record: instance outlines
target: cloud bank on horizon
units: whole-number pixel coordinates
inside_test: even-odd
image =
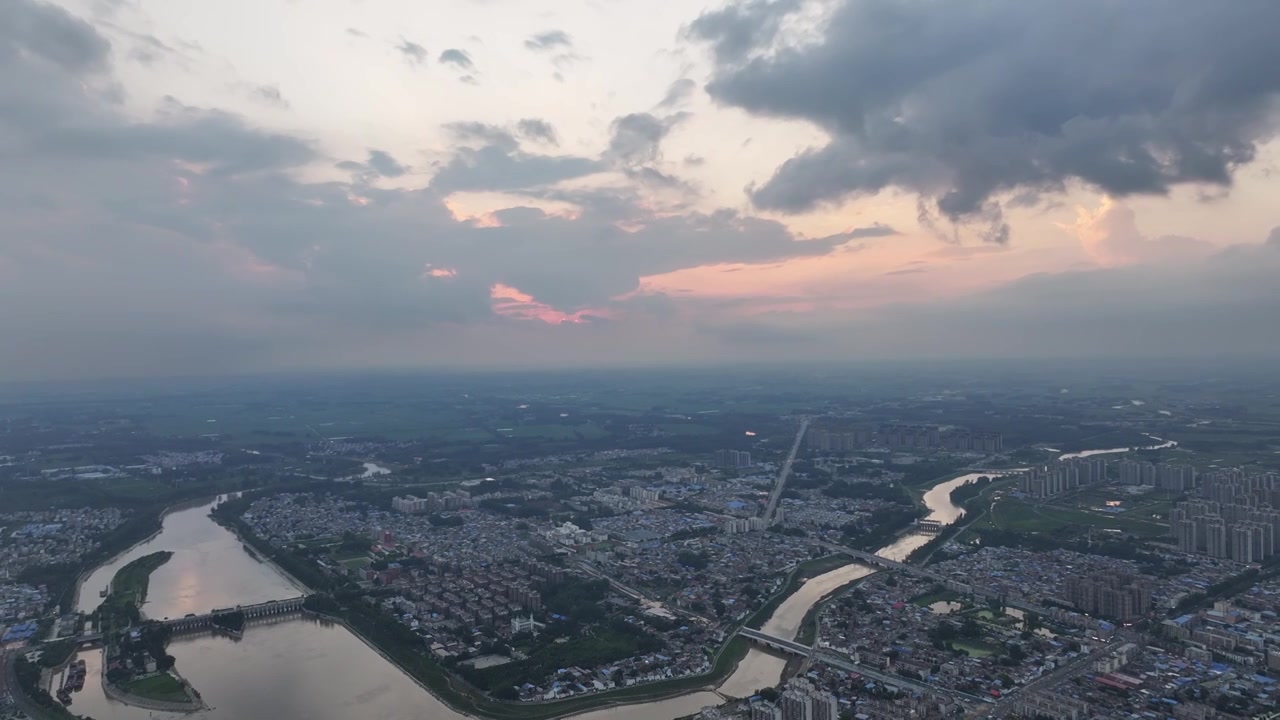
[[[764,0],[656,13],[631,0],[612,9],[641,18],[624,34],[588,3],[551,20],[540,14],[469,18],[460,4],[456,27],[416,26],[392,10],[320,4],[292,39],[276,48],[154,0],[127,4],[11,0],[0,6],[0,285],[0,372],[13,379],[357,367],[546,366],[925,356],[1267,353],[1280,350],[1280,229],[1268,202],[1280,100],[1280,46],[1270,40],[1280,7],[1264,0],[1052,4]],[[664,71],[636,85],[620,77],[639,57]],[[303,59],[312,52],[336,62],[327,88]],[[284,0],[252,5],[283,18],[303,11]]]

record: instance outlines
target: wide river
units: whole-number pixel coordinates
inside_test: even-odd
[[[106,698],[98,681],[102,651],[85,652],[89,682],[73,698],[72,711],[99,720],[132,720],[194,718],[225,720],[452,720],[464,716],[448,708],[341,626],[295,617],[272,624],[251,624],[241,641],[210,635],[180,636],[169,645],[177,668],[200,692],[212,709],[189,715],[149,712]],[[300,590],[270,566],[251,557],[235,536],[208,518],[208,511],[224,498],[166,514],[160,534],[94,571],[83,584],[76,607],[89,612],[100,602],[99,594],[121,566],[140,556],[165,549],[174,553],[170,561],[153,573],[143,612],[150,618],[178,617],[218,608],[297,596]],[[825,595],[873,571],[863,565],[848,565],[806,581],[766,622],[764,632],[793,639],[807,611]],[[705,706],[723,702],[716,693],[701,690],[666,700],[597,710],[577,716],[581,720],[659,720],[693,714]],[[720,693],[740,698],[779,682],[786,660],[753,648],[734,673],[717,688]],[[951,524],[960,516],[960,509],[950,503],[950,490],[981,475],[975,472],[937,485],[923,496],[932,519]],[[899,561],[930,538],[907,534],[878,553]]]

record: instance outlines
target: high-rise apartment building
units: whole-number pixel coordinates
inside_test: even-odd
[[[1107,480],[1107,462],[1100,458],[1075,458],[1029,469],[1022,474],[1019,483],[1019,490],[1034,498],[1050,498],[1086,486],[1102,483]]]
[[[748,467],[752,464],[750,452],[728,449],[724,449],[716,451],[715,460],[717,466],[726,469],[735,469]]]
[[[1124,574],[1109,574],[1084,577],[1071,577],[1067,579],[1065,589],[1066,599],[1085,612],[1111,618],[1121,622],[1131,622],[1150,612],[1152,589],[1150,581],[1140,576]]]
[[[1219,558],[1229,558],[1229,550],[1227,526],[1221,517],[1212,517],[1205,521],[1205,534],[1206,552],[1210,557]]]
[[[1192,553],[1198,552],[1200,548],[1196,521],[1187,517],[1185,511],[1174,511],[1171,515],[1171,529],[1176,540],[1178,548],[1181,552]]]
[[[1180,503],[1170,510],[1170,529],[1179,549],[1186,552],[1204,552],[1213,557],[1230,559],[1246,563],[1262,562],[1280,552],[1280,476],[1273,473],[1249,473],[1237,469],[1217,471],[1205,475],[1199,491],[1201,498]],[[1194,470],[1174,470],[1163,472],[1164,482],[1172,489],[1189,477],[1194,477]]]
[[[783,714],[781,709],[776,705],[767,701],[759,701],[751,704],[750,709],[750,720],[783,720]]]

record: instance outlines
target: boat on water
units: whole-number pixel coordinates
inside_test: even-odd
[[[86,666],[85,661],[81,659],[76,661],[73,667],[75,668],[73,679],[73,690],[78,691],[82,690],[84,686],[86,677]]]
[[[65,687],[59,689],[56,694],[57,699],[64,705],[70,705],[72,701],[71,696],[71,692]]]

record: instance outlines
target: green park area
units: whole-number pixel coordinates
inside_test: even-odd
[[[149,585],[149,580],[151,573],[167,562],[174,553],[167,551],[160,551],[139,558],[127,564],[116,573],[111,585],[111,595],[119,605],[126,603],[141,607],[145,600]]]
[[[997,653],[997,648],[987,643],[978,640],[965,639],[952,641],[952,647],[957,650],[962,650],[971,657],[976,658],[982,658],[991,656]]]
[[[996,504],[990,514],[975,526],[975,530],[987,527],[1013,532],[1036,533],[1052,533],[1072,526],[1097,530],[1128,533],[1141,537],[1159,537],[1168,536],[1168,526],[1153,521],[1120,514],[1107,514],[1051,505],[1031,503],[1017,498],[1007,497]]]
[[[172,552],[160,551],[139,558],[127,564],[118,571],[111,582],[110,593],[97,610],[99,626],[107,633],[138,624],[141,620],[141,607],[145,601],[151,573],[164,564],[172,557]]]
[[[170,673],[166,672],[127,681],[121,684],[121,689],[130,694],[139,697],[159,701],[181,703],[190,702],[190,698],[186,689],[182,683]]]

